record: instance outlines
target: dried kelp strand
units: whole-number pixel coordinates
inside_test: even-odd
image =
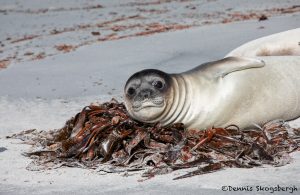
[[[113,99],[109,102],[87,106],[79,113],[66,122],[65,126],[58,130],[46,131],[29,130],[6,137],[20,139],[33,146],[32,151],[24,154],[34,160],[28,165],[27,170],[38,170],[56,168],[63,166],[94,169],[102,173],[115,173],[146,170],[142,176],[149,178],[159,174],[166,174],[178,170],[199,167],[195,170],[175,178],[176,180],[217,171],[227,167],[251,168],[264,165],[283,166],[292,161],[289,153],[299,149],[300,141],[300,129],[291,128],[284,120],[271,121],[263,126],[256,125],[256,128],[244,130],[233,124],[223,128],[214,127],[205,130],[191,129],[185,129],[182,123],[174,124],[164,127],[158,123],[154,124],[141,123],[130,118],[123,104]]]

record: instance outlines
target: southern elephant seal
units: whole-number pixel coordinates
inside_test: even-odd
[[[224,127],[231,124],[237,124],[241,129],[250,127],[254,124],[261,125],[271,120],[278,119],[290,120],[300,116],[300,56],[270,56],[256,59],[239,57],[228,57],[217,61],[206,63],[186,72],[178,74],[168,74],[158,70],[148,69],[136,73],[129,78],[125,86],[125,105],[130,115],[136,120],[151,123],[160,122],[165,125],[177,122],[183,122],[187,128],[205,129],[213,126],[220,127]]]

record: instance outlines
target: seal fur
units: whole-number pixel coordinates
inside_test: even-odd
[[[169,83],[166,90],[161,95],[164,99],[164,107],[160,110],[151,107],[145,108],[145,114],[141,118],[139,111],[134,111],[132,107],[132,100],[125,94],[125,105],[130,115],[137,120],[150,123],[160,122],[164,125],[178,122],[182,122],[189,128],[205,129],[213,126],[224,127],[231,124],[235,124],[242,128],[250,127],[256,124],[260,125],[272,120],[277,119],[291,120],[300,116],[300,75],[300,56],[289,57],[285,56],[273,56],[271,57],[260,57],[260,59],[253,59],[237,57],[229,57],[218,61],[206,63],[186,72],[178,74],[170,74],[164,73]],[[145,70],[136,74],[128,80],[125,88],[125,92],[131,84],[132,79],[138,80],[140,76],[144,77],[145,75],[154,74],[151,70]],[[142,86],[143,81],[141,81],[140,91],[149,86]]]
[[[189,71],[177,74],[168,74],[161,71],[151,69],[140,71],[129,78],[125,86],[125,105],[130,115],[135,119],[143,122],[152,123],[160,122],[162,125],[166,125],[178,122],[184,123],[187,128],[205,129],[214,126],[223,127],[233,124],[237,124],[241,129],[251,127],[255,124],[261,125],[275,119],[291,120],[300,117],[300,47],[298,42],[300,29],[293,30],[284,32],[258,39],[245,44],[229,53],[225,58],[220,60],[203,64]],[[151,83],[155,83],[157,79],[163,82],[164,86],[163,90],[153,87]],[[133,96],[128,96],[128,89],[134,85],[136,94]],[[288,48],[287,56],[276,56],[285,54],[279,52],[278,48],[281,49]],[[153,103],[156,97],[163,102],[160,106]],[[133,108],[138,101],[141,109],[137,110]],[[150,89],[147,97],[140,94]],[[269,53],[263,53],[264,48],[268,48]]]
[[[246,43],[240,46],[232,51],[228,54],[227,53],[226,57],[233,56],[253,57],[260,56],[300,56],[300,28],[295,28],[297,29],[294,29],[278,33],[263,37]]]

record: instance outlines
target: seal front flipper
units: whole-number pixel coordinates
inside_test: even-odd
[[[264,61],[252,58],[238,57],[226,57],[226,58],[216,61],[205,64],[201,66],[200,66],[203,71],[209,69],[210,69],[211,76],[215,78],[223,78],[227,75],[234,72],[239,71],[255,68],[261,68],[265,66],[265,62]]]

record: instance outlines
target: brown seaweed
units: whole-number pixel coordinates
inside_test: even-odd
[[[24,154],[35,160],[26,168],[34,170],[57,168],[63,166],[89,168],[108,173],[146,170],[141,176],[149,178],[159,174],[165,174],[179,169],[196,168],[195,170],[173,179],[181,179],[193,176],[214,172],[227,167],[250,168],[266,165],[282,166],[290,162],[289,153],[299,149],[300,139],[300,129],[291,128],[286,122],[280,120],[272,121],[261,127],[245,130],[241,130],[235,125],[231,125],[225,128],[212,128],[205,130],[185,129],[183,124],[178,123],[163,127],[159,124],[148,124],[135,121],[129,117],[124,105],[114,100],[98,105],[85,106],[82,111],[66,122],[63,128],[46,132],[45,131],[29,130],[7,137],[11,138],[17,138],[33,145],[33,151]]]

